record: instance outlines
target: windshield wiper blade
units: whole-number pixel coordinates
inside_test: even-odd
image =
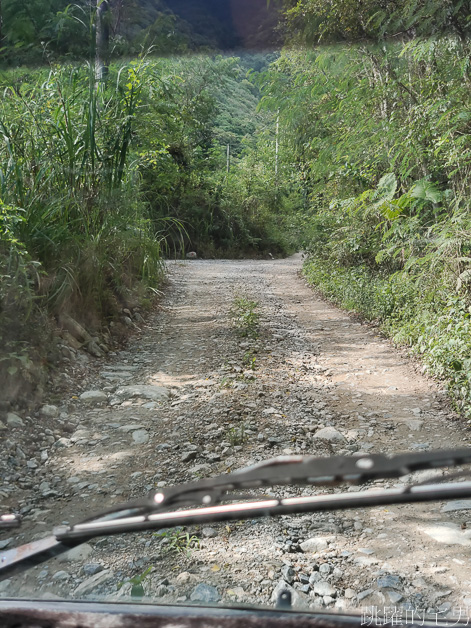
[[[170,487],[165,487],[142,498],[118,505],[102,512],[87,520],[94,520],[98,517],[124,517],[166,510],[191,505],[200,505],[209,506],[220,502],[228,491],[244,489],[256,489],[281,485],[300,485],[333,486],[343,483],[358,484],[379,479],[397,478],[417,471],[457,466],[471,462],[471,448],[455,450],[442,450],[427,452],[401,454],[390,457],[380,454],[367,454],[359,456],[338,456],[321,458],[313,456],[280,456],[234,472]]]
[[[0,553],[0,580],[40,563],[90,539],[98,536],[228,520],[332,510],[358,508],[392,504],[433,501],[471,496],[471,482],[466,482],[408,485],[398,488],[286,498],[260,498],[232,495],[231,499],[246,500],[238,503],[220,504],[224,492],[288,484],[307,485],[335,485],[342,482],[361,483],[377,479],[397,478],[419,470],[459,466],[471,462],[471,449],[403,454],[392,457],[377,454],[359,456],[322,458],[295,456],[275,458],[266,462],[228,474],[163,489],[142,499],[119,505],[73,526],[62,526],[55,528],[51,537]],[[189,503],[193,508],[181,510]]]
[[[280,485],[336,485],[340,483],[361,483],[379,479],[398,478],[416,471],[457,466],[471,462],[471,449],[461,449],[402,454],[391,457],[380,454],[369,454],[358,456],[337,456],[325,458],[310,456],[281,456],[235,472],[186,484],[163,489],[151,495],[154,510],[157,503],[161,508],[177,506],[181,503],[201,503],[207,505],[218,500],[223,492],[232,490],[258,488]]]

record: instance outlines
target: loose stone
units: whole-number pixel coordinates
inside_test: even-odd
[[[7,412],[7,417],[6,421],[8,426],[13,428],[20,427],[24,426],[24,421],[17,415],[13,413],[9,412],[8,414]]]
[[[338,430],[331,426],[327,426],[318,430],[313,437],[316,439],[320,439],[324,440],[328,442],[340,443],[345,441],[345,438]]]
[[[190,451],[182,454],[181,459],[180,457],[181,462],[188,462],[194,460],[197,456],[197,452],[195,451]]]
[[[83,566],[82,570],[83,574],[87,576],[92,576],[102,571],[103,571],[103,567],[101,564],[97,563],[87,563]]]
[[[57,406],[53,405],[45,405],[40,409],[40,413],[43,417],[50,418],[57,418],[59,415],[59,410]]]
[[[106,402],[108,399],[107,395],[103,391],[95,390],[92,390],[84,392],[79,396],[80,400],[88,404],[101,403]]]
[[[114,574],[112,570],[106,570],[98,573],[83,581],[74,591],[74,595],[79,598],[88,594],[95,591],[94,590],[98,587],[106,582],[112,578]]]
[[[148,442],[149,440],[149,434],[146,430],[142,429],[134,432],[133,431],[132,437],[135,444],[144,444]]]
[[[389,574],[378,578],[377,581],[378,588],[383,589],[392,588],[394,589],[401,588],[401,579],[397,576]]]
[[[199,583],[193,590],[190,596],[191,601],[196,601],[206,603],[215,603],[220,600],[220,596],[218,590],[214,587],[205,583]]]
[[[335,597],[337,593],[336,589],[329,583],[325,581],[319,581],[314,584],[313,589],[315,594],[321,596],[326,596]]]
[[[116,390],[115,395],[118,399],[125,400],[139,397],[144,399],[148,399],[154,401],[163,401],[169,398],[169,392],[167,388],[158,386],[146,385],[136,385],[132,386],[123,386]]]
[[[87,558],[92,555],[94,551],[91,545],[87,544],[82,544],[57,557],[58,562],[73,562],[83,560]]]
[[[313,537],[299,544],[301,549],[305,553],[309,553],[318,552],[322,550],[327,548],[328,546],[327,540],[323,537]]]
[[[292,584],[294,580],[294,577],[295,573],[291,566],[287,565],[284,565],[281,570],[281,574],[283,578],[288,584]]]

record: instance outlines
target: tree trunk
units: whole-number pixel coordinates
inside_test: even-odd
[[[96,46],[95,69],[95,74],[96,82],[105,81],[107,77],[108,73],[109,36],[109,23],[110,19],[109,12],[108,0],[97,0],[96,25]]]
[[[108,7],[111,15],[109,20],[111,36],[115,36],[120,33],[121,23],[123,16],[125,12],[124,1],[126,0],[108,0]]]

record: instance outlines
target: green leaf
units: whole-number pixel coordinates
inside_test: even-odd
[[[397,181],[396,177],[394,173],[388,173],[382,177],[378,183],[377,189],[375,195],[376,199],[387,200],[392,201],[397,189]]]
[[[439,203],[442,199],[442,192],[438,188],[436,184],[425,179],[422,179],[415,184],[411,190],[410,195],[414,198],[435,203]]]
[[[145,593],[142,584],[136,584],[132,586],[131,593],[131,597],[141,598],[143,597]]]
[[[18,371],[18,367],[14,366],[9,366],[7,370],[8,374],[11,376],[15,375]]]
[[[456,290],[460,290],[463,285],[463,284],[467,284],[471,282],[471,269],[465,269],[459,276],[456,283]]]
[[[381,212],[388,220],[393,221],[397,219],[402,213],[402,208],[395,203],[386,201],[380,204],[380,208]]]

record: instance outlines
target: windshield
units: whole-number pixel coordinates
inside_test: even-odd
[[[463,447],[469,440],[470,393],[468,180],[469,136],[469,21],[465,3],[453,6],[421,2],[368,3],[297,1],[288,3],[199,1],[75,3],[3,1],[1,6],[0,201],[0,447],[0,513],[17,512],[24,518],[21,529],[1,532],[1,551],[50,535],[53,526],[74,524],[106,508],[163,488],[236,470],[277,456],[391,454]],[[469,499],[425,504],[396,505],[189,526],[93,539],[46,563],[0,582],[1,597],[274,606],[281,590],[290,590],[294,608],[362,613],[366,624],[381,615],[405,623],[428,617],[466,619],[471,601]],[[249,491],[252,496],[285,497],[405,486],[441,475],[441,471],[421,471],[400,479],[375,480],[362,487],[279,487]]]

